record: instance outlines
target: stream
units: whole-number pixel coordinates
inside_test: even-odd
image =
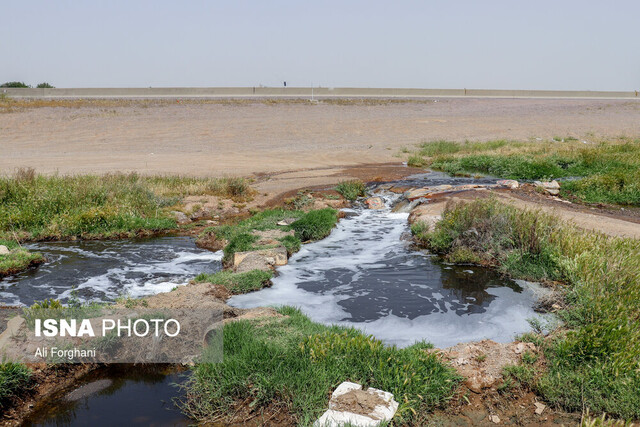
[[[50,298],[68,302],[72,295],[82,302],[110,302],[121,296],[136,298],[167,292],[176,286],[184,285],[199,273],[211,273],[221,269],[221,252],[215,253],[196,247],[192,237],[156,237],[143,239],[121,240],[44,242],[25,245],[29,250],[41,252],[48,260],[39,267],[0,280],[0,305],[30,305],[35,302]]]
[[[288,305],[297,306],[313,320],[322,323],[356,327],[386,343],[405,347],[423,339],[441,348],[459,343],[489,339],[499,342],[511,342],[517,334],[532,330],[527,319],[536,317],[533,307],[543,288],[535,284],[507,279],[486,268],[463,265],[447,265],[436,260],[431,254],[414,250],[408,238],[408,213],[393,213],[390,207],[398,195],[385,195],[386,209],[370,210],[361,206],[344,210],[348,217],[341,219],[330,236],[320,241],[304,245],[301,250],[290,258],[288,265],[278,268],[278,276],[272,280],[273,286],[256,292],[232,297],[227,303],[242,308]]]
[[[346,217],[340,220],[335,230],[324,240],[304,245],[278,272],[272,287],[248,294],[235,296],[227,302],[232,306],[245,307],[292,305],[298,307],[314,321],[356,327],[388,344],[404,347],[421,340],[429,341],[437,347],[447,347],[463,342],[491,339],[500,342],[511,342],[516,335],[531,330],[528,319],[537,316],[532,307],[543,290],[535,284],[507,279],[488,269],[474,266],[445,264],[425,251],[414,250],[410,241],[406,212],[392,212],[391,207],[399,196],[385,193],[386,209],[370,210],[356,202],[354,209],[344,209]],[[38,300],[53,298],[68,302],[71,297],[84,301],[112,301],[122,295],[141,297],[167,291],[184,284],[200,272],[215,272],[221,269],[221,254],[198,249],[190,237],[158,237],[138,240],[56,242],[29,244],[28,249],[43,252],[48,261],[40,267],[0,280],[0,305],[29,305]],[[68,425],[188,425],[189,421],[177,409],[172,401],[182,394],[173,384],[184,381],[184,374],[158,367],[149,369],[112,366],[88,375],[75,385],[80,389],[63,391],[38,404],[25,425],[57,426]],[[469,183],[469,178],[450,179],[440,175],[422,174],[412,178],[418,183],[435,185],[443,183]]]

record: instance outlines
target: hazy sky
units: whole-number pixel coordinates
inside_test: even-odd
[[[285,79],[290,86],[369,87],[633,90],[640,89],[640,0],[538,0],[414,1],[342,0],[338,1],[276,0],[183,1],[147,0],[0,0],[0,81],[21,80],[33,85],[46,80],[58,87],[203,86],[280,86]]]

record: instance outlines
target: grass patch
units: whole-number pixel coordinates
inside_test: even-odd
[[[10,250],[9,254],[0,255],[0,277],[18,273],[32,266],[44,262],[44,257],[39,253],[33,253],[19,246],[15,241],[7,240],[0,240],[0,245],[6,246]]]
[[[352,201],[356,200],[359,197],[365,196],[366,192],[366,187],[363,181],[357,180],[352,180],[348,181],[343,181],[338,184],[334,189],[339,193],[346,199]]]
[[[446,141],[424,143],[409,158],[411,165],[426,166],[455,175],[467,175],[473,173],[481,173],[503,178],[525,180],[539,180],[583,177],[562,182],[561,194],[566,197],[573,197],[586,203],[610,203],[640,206],[640,140],[623,139],[587,145],[571,137],[554,141],[525,143],[512,141],[465,142],[461,143]]]
[[[89,175],[81,176],[45,176],[36,174],[32,169],[23,169],[10,178],[0,178],[0,235],[19,234],[22,238],[41,239],[77,236],[89,238],[125,234],[134,234],[140,231],[157,231],[175,228],[176,224],[169,209],[187,195],[204,194],[235,198],[248,197],[250,190],[245,180],[233,178],[225,179],[204,179],[180,177],[145,177],[134,174],[110,174],[102,176]]]
[[[232,294],[242,294],[262,289],[270,284],[270,279],[274,276],[271,271],[253,270],[242,273],[236,273],[229,271],[220,271],[213,274],[208,274],[202,273],[193,280],[197,283],[201,283],[206,282],[225,286]]]
[[[256,409],[274,404],[286,406],[299,425],[309,425],[326,410],[328,397],[334,388],[343,381],[347,380],[393,392],[400,406],[394,422],[408,423],[451,398],[458,379],[452,369],[445,366],[434,355],[427,352],[429,345],[420,343],[404,349],[384,346],[381,342],[354,329],[326,326],[312,322],[297,309],[285,307],[278,310],[288,317],[232,322],[224,326],[224,362],[217,364],[200,364],[194,369],[183,410],[189,415],[200,421],[210,421],[223,418],[235,404],[244,401]]]
[[[331,208],[317,210],[308,212],[290,226],[295,230],[296,236],[301,241],[310,241],[323,239],[329,235],[336,224],[338,219],[336,210]]]
[[[337,211],[330,208],[306,212],[299,210],[275,209],[265,210],[235,224],[208,228],[202,231],[201,237],[211,233],[215,234],[216,239],[228,241],[224,249],[223,262],[228,263],[232,261],[235,252],[240,252],[261,249],[265,248],[255,244],[259,238],[251,233],[255,231],[262,231],[274,229],[285,231],[295,230],[295,236],[286,236],[280,240],[290,255],[299,249],[302,241],[322,239],[328,235],[337,222]],[[280,226],[276,223],[288,219],[296,219],[291,225]]]
[[[22,390],[29,385],[31,378],[32,371],[24,365],[19,363],[8,362],[0,364],[0,408],[4,406],[9,398],[17,394]]]
[[[543,345],[548,369],[538,377],[531,379],[529,386],[540,393],[548,402],[569,411],[581,411],[585,406],[598,413],[604,412],[625,418],[636,419],[640,417],[640,303],[640,240],[613,238],[596,233],[584,231],[563,223],[556,218],[539,212],[525,211],[489,199],[446,207],[442,220],[431,233],[418,229],[420,240],[433,250],[445,256],[463,250],[513,276],[535,280],[560,280],[566,283],[565,298],[569,305],[567,309],[560,313],[567,329],[566,333],[558,334]],[[526,381],[526,375],[518,375],[520,381]]]

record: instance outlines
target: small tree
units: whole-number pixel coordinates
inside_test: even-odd
[[[42,82],[44,83],[40,83],[35,87],[40,88],[54,88],[54,86],[46,82]]]
[[[7,82],[1,85],[0,86],[0,87],[5,88],[30,88],[30,86],[25,84],[24,82],[19,82],[15,81],[13,82]]]

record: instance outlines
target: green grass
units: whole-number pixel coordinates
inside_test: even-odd
[[[8,363],[0,363],[0,408],[4,406],[9,398],[17,394],[22,390],[29,385],[31,378],[31,370],[24,365],[19,363],[8,362]]]
[[[44,262],[44,257],[39,253],[32,253],[20,247],[15,241],[7,240],[0,240],[0,245],[6,246],[11,252],[8,254],[0,255],[0,277],[17,273],[34,265]]]
[[[431,347],[423,342],[404,349],[384,346],[380,341],[352,329],[325,326],[312,322],[297,309],[285,307],[278,310],[287,317],[232,322],[224,325],[224,359],[222,363],[197,365],[188,384],[187,400],[182,407],[186,413],[200,422],[223,418],[233,412],[234,405],[244,401],[256,410],[273,405],[284,405],[298,425],[309,425],[326,410],[330,392],[343,381],[352,381],[392,392],[400,405],[394,421],[401,423],[419,422],[419,417],[447,401],[452,395],[458,380],[453,370],[439,361],[436,356],[425,350]]]
[[[564,291],[568,308],[560,314],[567,330],[546,341],[543,347],[547,362],[547,371],[529,385],[550,403],[569,411],[579,411],[586,407],[597,413],[605,412],[620,417],[634,419],[640,418],[640,302],[640,240],[615,238],[578,229],[540,212],[525,211],[490,200],[482,200],[447,208],[432,233],[422,228],[413,228],[422,243],[446,257],[452,254],[468,253],[468,259],[493,265],[511,276],[536,280],[559,280],[565,283]],[[458,261],[465,261],[459,255]]]
[[[302,241],[322,239],[328,235],[337,222],[337,211],[330,208],[306,212],[298,210],[272,209],[262,211],[233,225],[225,225],[207,228],[201,233],[201,237],[213,233],[220,240],[224,240],[228,242],[224,248],[223,262],[230,263],[235,252],[239,252],[262,249],[262,247],[255,244],[258,239],[252,232],[274,229],[285,231],[295,230],[295,236],[287,236],[280,240],[290,254],[299,250]],[[293,224],[286,226],[278,226],[277,223],[286,219],[297,219]]]
[[[19,170],[15,176],[0,178],[0,237],[16,234],[23,239],[63,238],[77,236],[91,238],[134,233],[142,231],[156,231],[176,228],[176,223],[169,210],[185,196],[195,194],[204,194],[238,198],[247,197],[250,191],[246,182],[241,179],[205,179],[165,176],[144,177],[134,174],[112,174],[101,176],[90,175],[76,176],[39,176],[32,170]]]
[[[466,142],[439,141],[422,144],[417,151],[410,156],[410,164],[416,166],[426,166],[455,175],[466,175],[474,173],[482,173],[502,178],[528,180],[556,179],[582,177],[583,179],[562,181],[561,194],[565,197],[573,197],[586,203],[610,203],[640,206],[640,140],[625,139],[586,145],[573,138],[567,138],[563,141],[526,143],[513,141]]]
[[[317,210],[308,212],[290,226],[295,230],[295,236],[303,242],[323,239],[329,235],[336,224],[338,219],[336,210],[331,208]]]
[[[243,294],[261,289],[270,284],[270,280],[273,276],[273,273],[269,271],[254,270],[242,273],[236,273],[229,271],[222,271],[212,274],[201,273],[193,280],[197,283],[202,283],[204,282],[217,284],[225,286],[232,294]]]
[[[334,189],[341,194],[345,199],[352,201],[356,200],[357,198],[366,195],[366,186],[362,181],[358,180],[351,180],[349,181],[343,181],[338,184]]]

